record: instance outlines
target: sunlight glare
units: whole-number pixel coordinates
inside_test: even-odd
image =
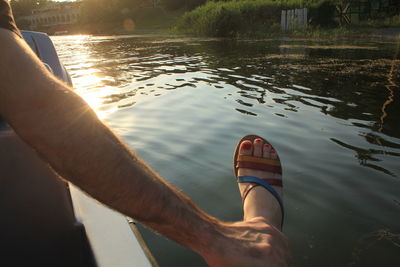
[[[99,119],[103,120],[111,113],[112,113],[118,109],[118,107],[114,105],[109,105],[104,103],[106,97],[112,94],[115,88],[111,87],[102,87],[100,88],[92,89],[86,90],[88,89],[80,89],[82,90],[77,89],[76,91],[89,105],[95,112],[97,115]]]

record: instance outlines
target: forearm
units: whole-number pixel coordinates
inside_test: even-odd
[[[185,196],[164,181],[132,152],[130,152],[110,130],[98,120],[95,114],[82,99],[63,84],[55,80],[26,48],[22,41],[6,39],[11,37],[2,35],[1,43],[6,45],[2,49],[9,52],[0,52],[0,77],[0,113],[23,139],[35,149],[59,174],[102,202],[123,213],[145,223],[157,231],[201,253],[203,249],[209,247],[211,236],[219,236],[219,222],[203,212]]]

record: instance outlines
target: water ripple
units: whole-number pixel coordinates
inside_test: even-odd
[[[322,42],[277,40],[247,41],[183,38],[161,38],[145,36],[69,36],[53,38],[61,58],[72,77],[77,91],[151,166],[172,183],[185,191],[211,213],[229,220],[240,219],[240,202],[231,174],[231,152],[237,140],[245,134],[254,133],[267,137],[279,151],[285,168],[286,202],[289,217],[286,228],[295,249],[302,256],[295,259],[297,266],[317,266],[328,258],[335,258],[338,267],[346,265],[346,256],[352,251],[355,239],[379,227],[397,227],[400,213],[399,184],[400,169],[398,164],[400,155],[399,68],[400,60],[395,55],[397,44],[388,42],[344,43],[335,46]],[[146,238],[158,240],[149,244],[158,258],[165,266],[204,266],[203,262],[183,249],[162,241],[143,230]],[[184,254],[190,261],[176,262]],[[219,200],[220,206],[207,198]],[[338,229],[330,234],[325,229]],[[326,251],[328,245],[332,251]]]

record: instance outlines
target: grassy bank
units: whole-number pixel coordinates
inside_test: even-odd
[[[317,14],[313,21],[319,24],[334,24],[334,21],[328,21],[325,14],[334,11],[333,6],[324,1],[314,1],[307,4],[307,1],[295,0],[291,0],[283,2],[270,0],[237,0],[239,1],[217,2],[208,2],[192,11],[185,14],[178,22],[175,29],[177,33],[181,33],[201,36],[222,37],[255,36],[278,33],[280,30],[280,25],[281,9],[288,9],[299,8],[307,5],[310,10],[310,14]]]
[[[339,38],[357,35],[362,37],[375,32],[373,28],[392,27],[400,27],[400,16],[378,20],[371,20],[340,28],[338,23],[334,18],[335,6],[329,1],[322,0],[318,1],[312,1],[290,0],[285,2],[269,0],[236,0],[225,2],[214,2],[210,1],[190,12],[185,13],[178,21],[173,31],[175,33],[199,36],[216,37],[247,38],[288,37],[321,38]],[[309,8],[309,16],[310,26],[303,30],[295,29],[290,32],[282,33],[280,29],[281,9],[285,9],[302,8],[303,7]]]
[[[361,27],[380,28],[396,27],[400,27],[400,15],[396,15],[398,16],[389,17],[381,19],[375,19],[363,21],[358,23],[357,25]]]

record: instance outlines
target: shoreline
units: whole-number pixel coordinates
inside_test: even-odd
[[[82,29],[75,28],[71,31],[66,30],[66,31],[59,34],[57,32],[44,30],[44,32],[51,36],[74,35],[93,35],[98,36],[121,35],[133,35],[156,36],[170,38],[191,38],[218,39],[241,40],[259,40],[275,38],[282,39],[294,39],[299,40],[303,39],[308,40],[340,40],[354,38],[373,39],[400,40],[400,27],[375,28],[373,27],[356,27],[343,29],[339,28],[329,29],[315,29],[299,31],[289,32],[288,33],[280,32],[267,33],[262,35],[254,35],[240,34],[236,37],[231,38],[223,37],[195,36],[197,35],[184,34],[166,29],[143,29],[127,30],[119,28],[104,30],[91,31],[84,28]]]
[[[278,29],[271,31],[256,31],[250,30],[246,32],[239,32],[235,35],[231,37],[221,37],[224,39],[231,39],[235,40],[248,39],[252,39],[257,40],[275,38],[305,39],[312,40],[318,39],[333,40],[353,38],[394,39],[400,39],[400,26],[389,27],[369,26],[354,26],[348,27],[320,28],[310,26],[304,29],[300,29],[289,32],[283,32]],[[122,22],[114,22],[90,24],[61,25],[49,28],[40,28],[34,30],[44,32],[51,36],[64,35],[142,35],[160,35],[184,37],[207,38],[216,38],[211,36],[196,35],[190,34],[177,30],[174,23],[175,19],[169,18],[169,21],[160,20],[151,24],[147,21],[142,21],[134,22],[128,27]]]

